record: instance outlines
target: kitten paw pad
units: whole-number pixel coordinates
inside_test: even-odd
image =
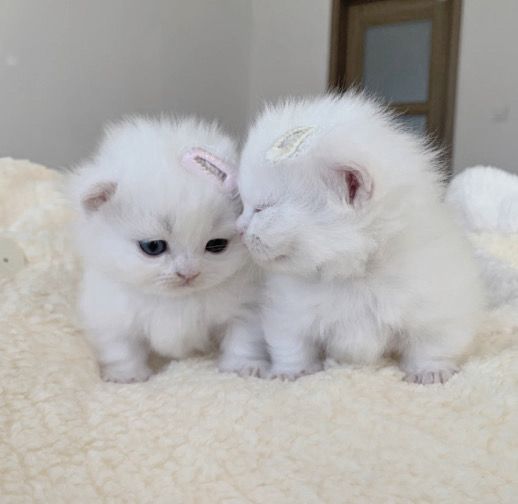
[[[325,370],[338,368],[343,367],[345,366],[338,361],[332,358],[327,357],[324,361],[323,366],[324,371]]]
[[[250,377],[265,378],[268,374],[270,366],[269,362],[265,360],[252,360],[248,361],[243,361],[228,363],[220,362],[219,369],[222,372],[234,373],[241,377]]]
[[[295,370],[284,370],[277,368],[272,368],[268,376],[269,379],[278,379],[284,381],[294,381],[301,377],[306,376],[322,371],[323,367],[321,362],[304,367],[303,369]]]
[[[117,365],[112,365],[108,366],[104,366],[101,371],[101,376],[103,381],[124,384],[135,383],[147,381],[152,374],[152,370],[146,365],[138,366],[139,367],[131,366],[132,367]]]
[[[458,372],[457,368],[453,367],[439,370],[426,370],[407,373],[403,379],[409,383],[413,383],[425,385],[442,383],[441,384],[446,383],[452,376]]]

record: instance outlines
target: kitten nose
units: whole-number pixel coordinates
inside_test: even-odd
[[[238,232],[241,237],[245,234],[247,227],[247,223],[245,222],[241,219],[239,219],[236,224],[236,227]]]
[[[185,284],[189,284],[190,283],[196,278],[200,275],[200,272],[195,273],[191,273],[185,274],[180,272],[176,272],[176,275],[183,280]]]

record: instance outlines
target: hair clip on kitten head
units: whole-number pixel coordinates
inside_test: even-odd
[[[181,164],[188,170],[196,173],[200,173],[213,179],[224,191],[231,192],[235,190],[236,186],[236,181],[233,170],[230,165],[220,158],[204,149],[199,147],[194,147],[185,152],[181,159]]]

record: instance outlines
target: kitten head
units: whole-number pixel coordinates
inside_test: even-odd
[[[421,140],[400,128],[381,106],[363,96],[349,93],[340,97],[329,96],[310,101],[290,102],[266,109],[252,128],[242,154],[239,177],[239,186],[244,208],[237,224],[255,261],[268,269],[304,275],[316,273],[330,277],[362,275],[369,259],[395,227],[403,225],[400,217],[402,205],[414,203],[424,194],[425,199],[438,197],[434,155]]]
[[[71,192],[79,214],[76,230],[79,249],[87,262],[122,283],[136,287],[143,292],[182,295],[218,285],[246,265],[248,254],[235,229],[235,221],[241,209],[235,186],[234,167],[236,156],[234,143],[215,126],[190,119],[179,121],[134,119],[109,129],[95,157],[71,175]]]

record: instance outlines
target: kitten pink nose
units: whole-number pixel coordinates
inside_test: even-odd
[[[238,220],[237,224],[236,225],[237,230],[241,238],[245,233],[247,228],[247,224],[241,220]]]
[[[184,281],[184,284],[188,284],[190,283],[196,278],[200,275],[200,272],[194,273],[185,274],[180,272],[176,272],[176,275]]]

